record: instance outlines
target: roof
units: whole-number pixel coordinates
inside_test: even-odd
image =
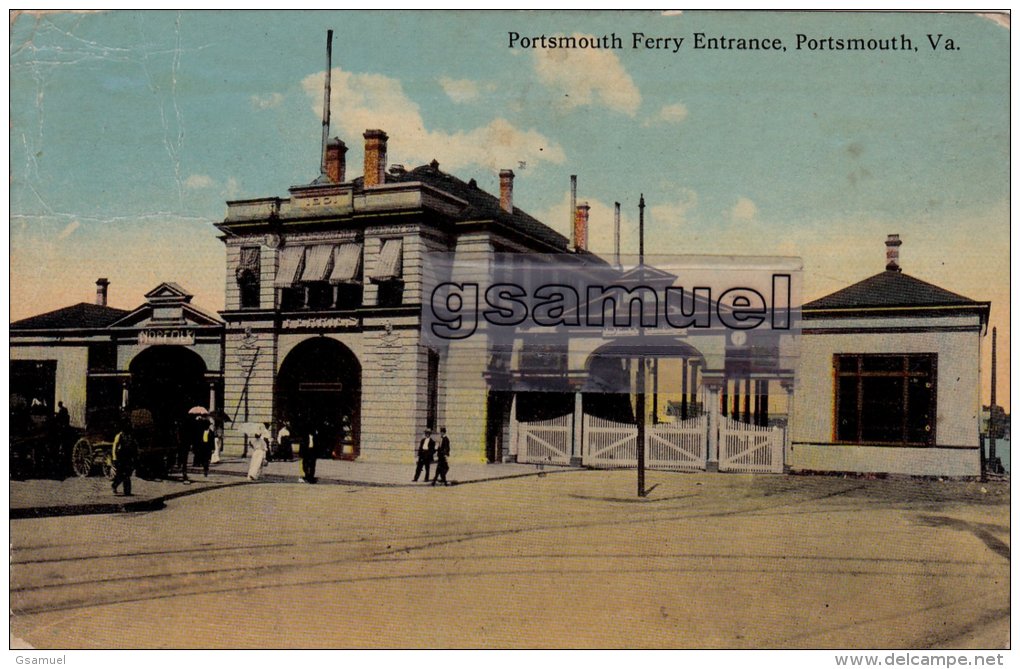
[[[441,171],[437,162],[433,162],[399,174],[386,173],[386,182],[411,182],[418,181],[455,196],[468,202],[468,206],[462,215],[466,220],[490,219],[507,224],[537,239],[567,251],[568,239],[515,206],[512,214],[501,209],[499,198],[479,188],[473,179],[467,183],[454,176]]]
[[[82,302],[77,304],[17,321],[10,324],[10,330],[62,329],[105,328],[128,313],[128,311],[111,307]]]
[[[802,308],[806,311],[903,308],[932,307],[987,307],[988,303],[978,302],[895,270],[887,270],[845,288],[805,304]]]

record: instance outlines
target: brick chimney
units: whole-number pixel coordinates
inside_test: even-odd
[[[328,142],[326,152],[326,168],[328,178],[334,183],[343,183],[345,179],[346,164],[345,161],[345,155],[348,149],[345,143],[338,138],[334,138]]]
[[[587,250],[588,234],[588,223],[590,207],[586,201],[576,206],[574,224],[574,239],[575,249],[580,250]]]
[[[889,234],[885,243],[886,247],[886,270],[891,271],[900,272],[901,270],[899,263],[899,248],[902,243],[898,234]]]
[[[500,208],[504,211],[512,214],[514,209],[513,204],[513,191],[514,171],[507,169],[499,171],[500,187]]]
[[[96,282],[96,299],[95,303],[100,306],[107,306],[108,296],[108,288],[110,281],[106,278],[99,278]]]
[[[388,137],[384,131],[377,129],[369,129],[364,132],[365,145],[364,158],[364,187],[370,187],[385,184],[386,157]]]

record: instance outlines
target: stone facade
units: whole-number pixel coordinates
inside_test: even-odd
[[[381,131],[366,131],[365,177],[339,184],[332,173],[310,185],[290,188],[291,198],[265,198],[228,203],[226,220],[218,224],[226,250],[226,288],[224,372],[225,411],[234,419],[224,432],[227,453],[242,453],[245,422],[271,423],[276,430],[282,421],[301,412],[304,398],[318,403],[315,415],[302,421],[342,422],[347,427],[337,439],[358,442],[342,451],[363,461],[413,462],[413,448],[423,428],[446,426],[454,444],[452,460],[479,462],[486,458],[487,354],[484,337],[476,338],[467,349],[430,350],[420,340],[421,306],[428,280],[428,253],[441,252],[484,264],[495,252],[566,252],[566,239],[512,206],[512,172],[503,171],[500,198],[440,171],[436,162],[407,171],[398,166],[385,170],[387,136]],[[287,397],[280,378],[292,374],[291,366],[311,347],[336,353],[348,376],[310,382],[286,377],[298,399]],[[334,280],[350,261],[351,244],[360,250],[357,277]],[[317,370],[307,369],[309,380]]]

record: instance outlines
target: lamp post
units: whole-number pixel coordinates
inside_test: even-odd
[[[636,386],[637,442],[637,491],[638,497],[645,497],[647,493],[645,486],[645,441],[646,437],[645,420],[646,415],[645,398],[645,371],[646,361],[643,348],[643,324],[639,314],[639,339],[638,364]],[[639,286],[643,285],[644,281],[644,217],[645,203],[642,193],[639,202],[639,261],[638,272]]]

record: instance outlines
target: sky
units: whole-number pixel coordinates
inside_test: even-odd
[[[334,29],[331,133],[348,143],[348,178],[361,175],[363,130],[378,127],[389,133],[389,162],[413,167],[436,159],[442,169],[497,194],[499,168],[515,170],[514,204],[568,235],[569,175],[578,175],[578,198],[591,204],[591,246],[595,252],[612,253],[612,202],[623,206],[623,253],[637,252],[637,197],[646,198],[646,246],[658,253],[785,255],[804,258],[804,297],[817,298],[884,270],[886,234],[900,234],[903,271],[973,299],[992,301],[991,322],[999,331],[999,403],[1009,408],[1009,24],[999,16],[965,14],[698,12],[339,12],[116,11],[104,13],[21,14],[10,28],[10,320],[94,299],[96,278],[110,278],[110,306],[133,308],[161,281],[177,281],[206,309],[222,309],[226,277],[223,246],[213,225],[225,216],[227,200],[281,195],[318,177],[326,29]],[[510,36],[618,36],[621,48],[592,50],[510,47]],[[780,39],[787,50],[694,49],[695,35]],[[913,50],[840,51],[796,49],[798,33],[818,43],[847,38],[875,39]],[[680,48],[634,48],[634,35],[683,39]],[[990,361],[991,335],[983,340],[984,370]]]

